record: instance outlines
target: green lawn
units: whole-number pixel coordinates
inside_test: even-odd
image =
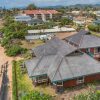
[[[92,32],[90,33],[96,36],[100,37],[100,33],[94,32]]]

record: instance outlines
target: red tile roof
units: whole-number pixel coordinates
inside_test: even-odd
[[[59,12],[55,10],[25,10],[24,13],[29,15],[32,14],[58,14]]]

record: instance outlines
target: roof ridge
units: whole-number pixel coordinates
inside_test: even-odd
[[[52,80],[53,80],[56,74],[59,69],[60,66],[63,60],[63,58],[61,58],[61,61],[60,59],[59,64],[54,75]]]
[[[33,68],[32,72],[36,69],[43,57],[42,55],[41,57],[34,68]],[[32,76],[32,73],[31,74]]]
[[[83,39],[85,35],[82,35],[81,40],[79,42],[78,48],[81,46]]]
[[[65,56],[65,60],[68,65],[70,71],[74,78],[74,75],[72,69],[71,70],[70,65],[66,57]]]

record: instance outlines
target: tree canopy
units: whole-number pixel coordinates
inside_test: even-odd
[[[33,3],[34,4],[29,4],[26,9],[31,10],[37,9],[36,5]]]

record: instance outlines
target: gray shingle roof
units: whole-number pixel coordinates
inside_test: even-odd
[[[25,64],[27,68],[28,73],[30,77],[35,76],[47,74],[48,69],[51,64],[55,58],[55,55],[50,55],[48,56],[43,56],[37,59],[37,58],[31,60],[27,60],[25,63]]]
[[[73,56],[63,57],[58,59],[58,56],[56,59],[49,68],[48,71],[48,75],[50,79],[52,82],[54,81],[67,80],[76,78],[82,76],[91,75],[96,73],[100,73],[100,63],[89,56],[85,54],[78,56]]]
[[[65,40],[69,41],[69,42],[74,44],[77,45],[78,48],[85,48],[96,47],[100,47],[100,38],[93,35],[87,34],[89,32],[85,31],[80,31],[80,32],[76,34],[65,39]]]
[[[34,58],[33,59],[25,61],[25,65],[27,69],[29,77],[33,76],[31,75],[32,71],[35,67],[37,63],[39,60],[40,59]]]
[[[39,19],[34,19],[36,18],[29,20],[28,23],[29,24],[41,23],[43,23],[43,21]]]
[[[74,79],[78,77],[90,75],[98,73],[100,73],[100,64],[99,62],[95,60],[91,57],[85,54],[81,54],[83,55],[73,56],[64,56],[64,57],[60,55],[51,55],[42,57],[38,59],[33,59],[25,62],[26,68],[27,66],[28,73],[30,77],[35,76],[47,74],[50,79],[52,82],[64,80]]]
[[[38,76],[39,75],[47,74],[50,79],[53,82],[55,81],[60,81],[60,80],[69,80],[69,79],[73,79],[81,76],[89,75],[90,74],[100,73],[100,63],[89,56],[85,54],[77,55],[76,56],[73,56],[73,55],[68,55],[77,50],[78,50],[62,40],[60,40],[58,38],[54,38],[52,40],[48,41],[46,44],[43,45],[36,48],[33,50],[37,56],[36,58],[33,59],[25,62],[25,65],[26,65],[28,72],[28,73],[31,78],[32,76]],[[87,39],[85,41],[87,40],[88,41],[89,39],[91,39],[91,36],[90,35],[86,35],[82,38],[84,40],[84,39]],[[93,45],[93,43],[91,43],[93,39],[95,40],[95,38],[98,38],[93,36],[92,37],[93,38],[92,40],[90,40],[90,44],[89,44],[90,46]],[[81,42],[83,42],[82,44],[84,44],[84,45],[79,45],[83,47],[84,46],[85,47],[86,44],[88,44],[88,43],[85,44],[85,43],[82,41]],[[99,41],[99,37],[98,40],[96,39],[96,42],[94,42],[94,44],[97,44],[97,41]]]
[[[79,48],[86,48],[89,47],[87,48],[94,47],[100,47],[100,38],[92,35],[84,35],[83,40],[82,40],[80,45]]]
[[[54,55],[58,53],[63,54],[61,55],[66,55],[76,50],[76,48],[67,43],[66,42],[55,37],[54,38],[47,42],[47,43],[32,49],[34,53],[37,57],[45,55],[44,56],[50,55]]]
[[[65,40],[69,40],[68,41],[73,43],[77,45],[77,47],[80,43],[83,36],[84,35],[85,35],[90,32],[83,30],[82,30],[80,31],[76,34],[69,37],[65,38]]]

